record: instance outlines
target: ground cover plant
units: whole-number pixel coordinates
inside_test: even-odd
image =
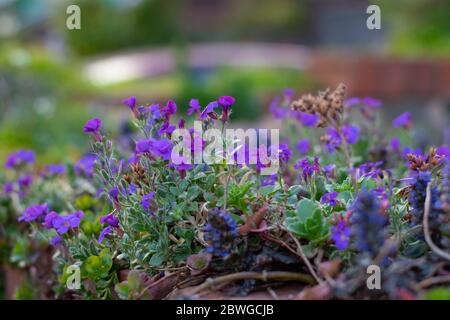
[[[393,122],[389,131],[382,129],[377,114],[382,102],[372,98],[346,98],[346,86],[340,84],[336,89],[295,97],[293,90],[287,90],[272,102],[269,109],[282,125],[281,143],[260,143],[254,148],[244,142],[226,138],[221,142],[227,153],[214,153],[214,163],[192,163],[183,155],[173,156],[172,150],[187,140],[189,152],[204,151],[208,146],[208,140],[191,124],[193,120],[200,121],[200,131],[214,128],[224,134],[234,109],[242,107],[232,96],[223,96],[205,105],[192,98],[185,118],[178,115],[176,102],[142,105],[132,96],[123,102],[129,110],[138,133],[128,132],[112,142],[98,118],[88,120],[82,131],[91,136],[91,148],[83,158],[73,165],[50,164],[43,168],[34,168],[35,156],[31,150],[20,150],[8,156],[2,181],[2,244],[8,257],[2,258],[28,269],[28,279],[41,297],[71,299],[118,299],[211,298],[237,296],[300,299],[448,299],[450,275],[450,172],[448,139],[439,147],[416,145],[410,134],[413,125],[410,113],[401,114]],[[189,139],[173,139],[177,129],[187,129]],[[380,279],[368,282],[368,270],[379,270]],[[262,173],[275,162],[278,170],[270,175]],[[270,154],[270,162],[263,161],[260,151]],[[244,154],[243,164],[235,161],[242,150]],[[256,154],[256,161],[249,161]]]

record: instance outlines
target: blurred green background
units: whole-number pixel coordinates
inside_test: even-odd
[[[239,100],[234,117],[237,121],[258,121],[265,116],[271,99],[285,88],[293,88],[300,93],[320,87],[309,73],[296,66],[284,65],[285,56],[277,54],[276,48],[294,45],[317,50],[349,50],[357,52],[392,54],[401,57],[424,57],[431,59],[450,56],[450,1],[424,0],[375,1],[381,6],[384,28],[378,32],[370,32],[363,26],[369,1],[242,0],[80,0],[76,1],[36,0],[0,0],[0,161],[12,150],[20,148],[33,148],[38,152],[40,162],[56,162],[79,156],[87,147],[87,139],[80,130],[86,119],[95,116],[104,117],[107,132],[118,133],[119,121],[128,115],[119,102],[128,95],[136,95],[140,102],[151,103],[174,99],[181,110],[185,110],[191,97],[199,98],[203,105],[221,95],[233,95]],[[246,66],[245,61],[252,61],[252,56],[238,57],[226,54],[231,63],[217,63],[202,67],[201,62],[208,61],[214,54],[190,58],[188,52],[200,44],[233,44],[270,44],[274,51],[262,63]],[[66,25],[66,7],[76,3],[81,9],[81,30],[67,30]],[[152,57],[153,69],[146,70],[145,54],[163,52]],[[104,62],[103,69],[91,68]]]

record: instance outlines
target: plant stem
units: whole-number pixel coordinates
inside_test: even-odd
[[[278,271],[268,272],[262,271],[264,272],[243,272],[226,275],[215,278],[209,278],[202,284],[196,287],[190,294],[194,295],[199,293],[205,290],[212,288],[216,286],[227,284],[227,283],[241,280],[252,279],[264,281],[275,280],[293,281],[297,281],[304,282],[308,284],[314,284],[314,279],[310,276],[306,274],[299,273]]]

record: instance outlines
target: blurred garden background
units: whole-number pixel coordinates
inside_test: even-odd
[[[80,156],[85,150],[88,141],[81,129],[84,122],[95,115],[103,118],[108,132],[118,134],[131,128],[125,120],[127,110],[120,104],[124,98],[135,94],[141,103],[165,102],[169,98],[174,99],[181,110],[186,109],[190,98],[198,98],[203,105],[221,95],[232,95],[238,100],[233,119],[242,126],[277,126],[268,111],[272,98],[287,88],[293,89],[297,95],[346,82],[351,96],[371,96],[381,100],[386,124],[395,116],[407,110],[412,112],[418,138],[443,143],[445,129],[449,124],[450,94],[450,6],[449,0],[400,0],[394,1],[336,0],[122,0],[0,0],[0,158],[2,164],[7,154],[20,148],[31,148],[37,151],[38,162],[63,162]],[[366,9],[372,3],[381,7],[382,30],[368,30],[366,26]],[[76,3],[81,9],[81,30],[68,30],[66,26],[66,7]]]

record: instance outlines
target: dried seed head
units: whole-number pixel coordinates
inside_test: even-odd
[[[291,107],[292,110],[311,114],[319,115],[320,119],[317,124],[317,127],[324,127],[328,125],[332,122],[338,122],[344,110],[344,102],[346,91],[346,87],[344,84],[340,84],[333,92],[329,89],[319,92],[317,96],[314,96],[310,94],[305,94],[299,99],[292,102]]]

